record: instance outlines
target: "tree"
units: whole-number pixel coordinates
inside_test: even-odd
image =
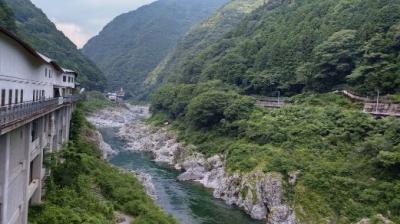
[[[200,128],[213,126],[221,121],[224,117],[224,109],[228,106],[231,96],[227,93],[216,91],[208,92],[199,95],[192,100],[188,107],[188,112],[187,116],[188,120],[192,122],[195,126]]]
[[[334,86],[345,82],[345,77],[351,74],[356,64],[356,56],[358,55],[356,34],[356,30],[342,30],[333,34],[325,41],[319,45],[314,49],[314,53],[316,70],[319,71],[313,78],[313,88],[320,91],[325,91]]]
[[[0,27],[2,27],[10,31],[15,32],[16,32],[16,28],[15,21],[14,13],[12,11],[3,0],[0,0]]]
[[[358,92],[370,93],[375,92],[378,88],[383,94],[394,93],[400,90],[400,76],[398,75],[400,71],[399,60],[398,56],[399,54],[397,49],[399,45],[398,41],[400,34],[399,29],[395,26],[386,34],[375,34],[371,39],[367,41],[361,49],[363,53],[360,63],[357,68],[353,71],[351,75],[347,77],[350,84],[356,86]]]

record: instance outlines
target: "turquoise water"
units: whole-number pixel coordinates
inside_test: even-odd
[[[128,152],[124,151],[124,142],[116,136],[116,129],[108,128],[101,130],[104,140],[116,150],[121,151],[118,155],[111,159],[111,163],[120,167],[132,170],[144,172],[151,175],[153,183],[155,186],[158,198],[156,203],[166,211],[171,214],[183,224],[259,224],[264,223],[259,221],[251,220],[250,217],[238,209],[227,205],[222,201],[213,198],[211,191],[203,187],[199,184],[191,182],[180,182],[176,180],[179,172],[166,165],[153,162],[149,154],[141,152]]]

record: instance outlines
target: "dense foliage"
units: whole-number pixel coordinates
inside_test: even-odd
[[[0,0],[0,27],[2,27],[10,31],[16,32],[15,20],[14,15],[12,11],[4,1],[5,0]]]
[[[44,203],[29,210],[29,223],[36,224],[65,224],[76,223],[111,224],[116,223],[114,211],[120,211],[135,217],[135,223],[142,224],[172,224],[177,222],[174,219],[162,212],[146,194],[143,188],[136,178],[131,174],[127,172],[123,172],[110,166],[107,162],[100,159],[100,152],[93,136],[93,129],[86,121],[81,110],[76,110],[73,115],[71,133],[71,141],[60,153],[49,157],[47,161],[47,165],[52,171],[46,182],[46,193]]]
[[[245,19],[238,27],[218,41],[208,43],[209,48],[197,53],[195,58],[186,63],[177,75],[180,82],[193,83],[203,80],[218,79],[239,86],[249,94],[262,94],[267,95],[279,90],[287,94],[293,94],[308,90],[324,92],[339,88],[350,88],[364,94],[372,94],[378,89],[384,93],[394,93],[400,91],[399,43],[400,37],[400,2],[391,0],[376,1],[372,0],[301,0],[297,1],[281,0],[271,0],[264,6],[257,10]]]
[[[180,140],[196,146],[198,151],[210,156],[219,153],[225,155],[226,165],[230,172],[247,172],[258,170],[266,172],[275,171],[287,176],[289,172],[298,170],[301,174],[295,187],[286,187],[286,199],[296,208],[296,214],[303,223],[352,223],[364,218],[382,214],[396,222],[400,221],[400,156],[400,121],[394,118],[376,119],[361,112],[359,106],[342,97],[333,94],[315,95],[299,95],[291,99],[293,104],[280,109],[262,109],[253,107],[250,99],[239,95],[220,82],[209,83],[170,85],[159,89],[152,97],[153,122],[162,124],[169,120],[179,134]]]
[[[326,93],[336,89],[351,89],[368,96],[378,90],[384,94],[392,94],[392,99],[397,102],[400,90],[400,13],[400,2],[389,0],[376,1],[372,0],[268,0],[266,4],[251,13],[237,26],[229,32],[214,39],[189,42],[196,37],[188,36],[186,44],[164,61],[154,73],[161,76],[156,77],[167,82],[152,95],[152,110],[154,114],[151,120],[156,124],[164,124],[167,120],[177,132],[181,141],[195,145],[197,150],[209,156],[219,153],[224,155],[228,172],[251,172],[256,170],[280,172],[287,177],[291,171],[300,171],[296,186],[285,184],[285,199],[296,209],[296,215],[301,223],[355,223],[364,218],[371,218],[373,224],[378,213],[398,224],[400,220],[400,120],[393,118],[376,119],[360,111],[362,106],[337,95]],[[291,104],[279,109],[264,109],[255,107],[252,99],[243,95],[271,95],[277,92],[293,96],[290,100]],[[198,42],[207,47],[197,47]]]
[[[204,19],[218,7],[228,1],[226,0],[162,0],[142,7],[134,11],[120,15],[116,18],[103,29],[100,34],[89,41],[83,49],[83,52],[93,60],[107,74],[109,89],[114,90],[123,87],[129,95],[131,97],[141,98],[143,87],[143,83],[148,73],[152,71],[166,55],[176,44],[177,42],[189,29],[193,25]]]
[[[101,92],[95,91],[89,91],[91,92],[87,92],[83,95],[84,97],[84,102],[85,102],[82,106],[82,111],[86,113],[86,114],[98,111],[99,110],[105,108],[109,106],[113,106],[114,102],[111,101],[104,96]]]
[[[146,81],[147,88],[150,90],[154,89],[162,83],[176,79],[175,75],[183,73],[184,65],[190,62],[196,55],[200,51],[208,47],[210,43],[217,41],[239,24],[244,18],[264,3],[264,0],[232,0],[218,10],[209,18],[192,28],[177,45],[175,49],[168,54],[164,59],[149,75]]]
[[[15,16],[17,27],[16,31],[17,35],[33,46],[38,51],[56,60],[65,67],[79,72],[78,80],[82,85],[84,87],[93,90],[103,90],[106,84],[106,80],[102,72],[96,66],[96,65],[80,52],[76,47],[61,31],[57,30],[56,26],[49,20],[45,14],[28,0],[4,0],[12,10]]]

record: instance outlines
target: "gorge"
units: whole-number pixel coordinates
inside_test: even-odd
[[[252,221],[250,217],[237,210],[237,207],[245,211],[255,220],[263,220],[268,219],[268,223],[295,223],[295,216],[293,210],[288,206],[282,203],[282,190],[281,175],[274,173],[264,174],[257,172],[242,176],[236,173],[232,175],[226,173],[223,163],[222,156],[215,156],[207,159],[199,153],[195,153],[189,146],[185,146],[177,142],[174,134],[168,131],[168,127],[158,129],[145,123],[141,119],[148,117],[148,108],[142,107],[127,106],[127,107],[108,108],[98,112],[89,117],[90,121],[100,129],[106,143],[110,144],[113,149],[117,151],[117,155],[109,157],[111,163],[115,166],[149,175],[155,187],[155,200],[164,210],[173,215],[184,224],[195,223],[261,223],[257,221]],[[211,190],[207,190],[197,183],[199,183]],[[150,185],[145,183],[145,187]],[[217,198],[222,200],[212,199]]]

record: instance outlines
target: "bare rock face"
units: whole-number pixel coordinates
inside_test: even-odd
[[[395,223],[385,217],[381,214],[379,214],[374,217],[380,221],[379,223],[388,224],[393,224]],[[371,219],[367,218],[365,218],[356,223],[359,224],[371,224],[376,222],[372,222]]]
[[[288,172],[289,179],[288,180],[289,184],[293,186],[294,185],[296,184],[298,176],[300,175],[301,171],[297,170],[298,171],[294,171]]]
[[[102,136],[100,132],[96,130],[90,135],[92,136],[88,136],[92,141],[96,143],[102,154],[102,159],[106,160],[110,158],[112,156],[116,155],[118,152],[112,149],[112,147],[104,141]]]
[[[169,134],[166,129],[156,129],[148,126],[141,122],[135,122],[124,125],[120,128],[118,133],[121,138],[126,142],[126,149],[132,151],[144,151],[152,153],[156,162],[163,162],[172,165],[176,165],[176,160],[179,156],[183,148],[181,144],[177,142],[173,135]]]
[[[134,174],[144,187],[146,194],[150,196],[153,200],[157,200],[158,198],[157,194],[156,193],[155,187],[153,183],[151,175],[148,174],[143,172],[138,172],[130,171]]]
[[[269,173],[255,172],[253,173],[242,175],[236,174],[224,178],[219,188],[215,189],[214,194],[215,198],[220,198],[224,200],[229,204],[233,204],[244,209],[253,219],[267,219],[269,224],[295,224],[296,222],[294,212],[289,207],[282,202],[282,176],[277,173]]]
[[[270,209],[270,213],[267,220],[268,220],[267,224],[292,224],[296,223],[295,215],[294,212],[289,206],[285,205],[280,205],[282,206],[277,206],[273,207]]]
[[[209,188],[214,189],[213,196],[221,199],[230,205],[235,205],[241,208],[253,218],[258,220],[267,219],[269,224],[295,224],[296,222],[294,211],[287,205],[282,202],[282,176],[277,173],[269,173],[255,172],[243,175],[236,173],[232,175],[227,175],[224,168],[221,155],[217,155],[207,159],[202,155],[197,153],[186,158],[179,167],[186,171],[177,178],[182,181],[189,180],[197,181]]]

